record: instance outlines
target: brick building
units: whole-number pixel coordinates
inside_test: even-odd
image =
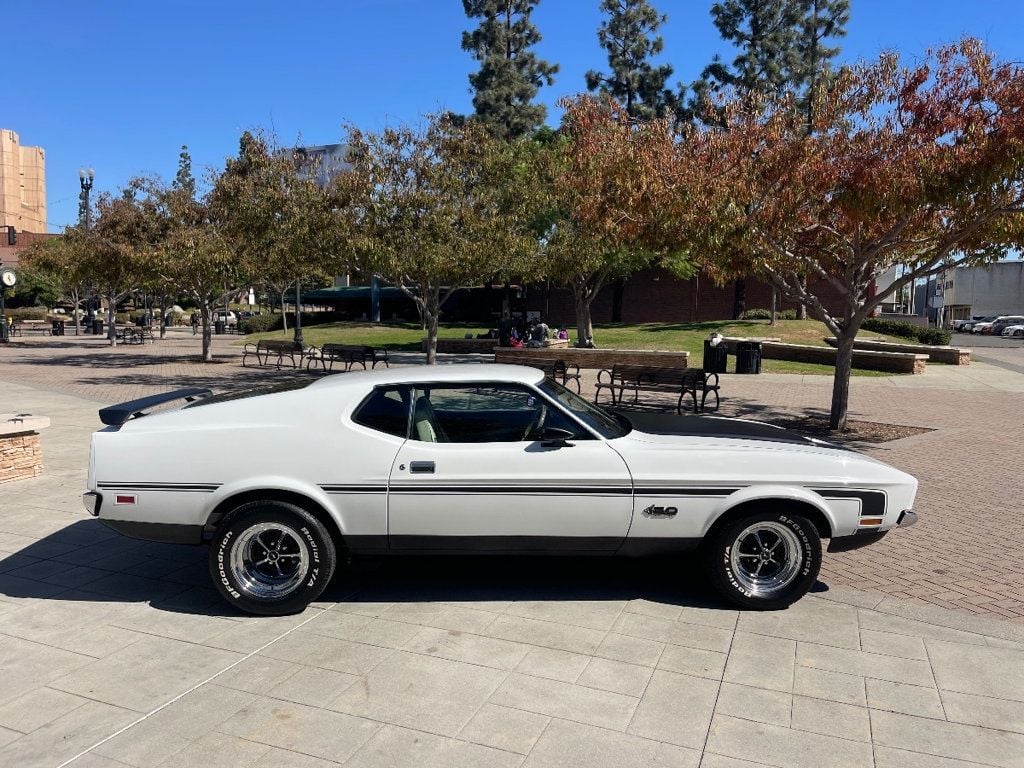
[[[12,225],[19,232],[43,233],[47,232],[46,221],[45,152],[39,147],[21,145],[18,134],[11,130],[0,129],[0,231]]]

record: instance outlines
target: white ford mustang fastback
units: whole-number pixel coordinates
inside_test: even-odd
[[[227,601],[258,615],[300,612],[330,582],[339,554],[668,554],[698,548],[714,586],[731,601],[750,608],[782,608],[805,594],[819,574],[822,538],[830,538],[829,552],[853,549],[878,540],[889,529],[914,523],[915,478],[871,458],[754,421],[647,413],[614,414],[589,403],[530,367],[476,364],[407,368],[336,375],[267,394],[210,395],[209,390],[187,389],[104,408],[99,414],[107,427],[93,435],[85,505],[105,525],[133,537],[174,543],[210,543],[210,574]],[[157,405],[184,399],[185,407],[146,415]]]

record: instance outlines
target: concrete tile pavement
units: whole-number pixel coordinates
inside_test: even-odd
[[[111,534],[84,517],[77,506],[97,401],[61,393],[52,376],[47,389],[10,382],[3,367],[1,392],[24,408],[56,417],[43,439],[48,466],[45,476],[0,489],[0,764],[97,766],[181,764],[266,765],[475,765],[854,766],[1022,765],[1024,754],[1024,624],[999,620],[993,607],[1021,605],[1011,591],[1019,579],[1017,493],[998,455],[1016,441],[1008,418],[1020,395],[1002,390],[916,389],[911,397],[885,380],[855,381],[853,407],[859,417],[931,426],[937,431],[870,449],[922,478],[923,524],[857,553],[826,557],[825,590],[781,613],[741,614],[717,603],[692,574],[662,564],[522,561],[367,563],[335,582],[319,604],[298,617],[269,620],[233,615],[209,589],[201,550],[133,542]],[[729,377],[726,382],[729,409],[754,413],[824,407],[828,390],[819,380]],[[991,604],[908,594],[926,582],[967,597],[996,594]],[[97,396],[108,385],[73,383]],[[960,518],[965,510],[977,519],[967,532]]]

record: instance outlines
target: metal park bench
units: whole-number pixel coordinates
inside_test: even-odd
[[[307,362],[307,371],[319,364],[324,371],[333,371],[333,366],[335,362],[343,364],[345,372],[351,370],[354,365],[361,365],[365,371],[369,362],[371,368],[375,368],[378,363],[382,363],[389,368],[389,356],[386,349],[363,345],[350,345],[327,343],[318,348],[314,346],[309,349],[306,354]]]
[[[701,369],[660,367],[617,364],[610,369],[599,371],[594,400],[596,404],[602,390],[608,390],[614,405],[622,405],[627,391],[633,394],[632,403],[637,403],[640,392],[654,392],[678,395],[677,412],[682,414],[684,397],[691,396],[694,414],[704,410],[709,395],[713,393],[715,400],[714,411],[719,409],[719,378],[717,373],[708,373]]]
[[[257,367],[268,367],[272,365],[280,369],[287,358],[293,368],[300,368],[307,351],[303,346],[293,341],[277,340],[261,340],[254,344],[250,342],[244,346],[242,362],[243,366],[247,366],[247,360],[255,357]]]
[[[547,377],[568,387],[571,380],[574,384],[578,394],[581,390],[579,366],[575,363],[566,363],[560,359],[554,359],[546,357],[534,356],[517,352],[512,360],[514,364],[537,368],[543,371]]]

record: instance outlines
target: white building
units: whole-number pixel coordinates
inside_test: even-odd
[[[966,267],[960,266],[942,273],[936,283],[936,293],[940,298],[944,322],[982,315],[1024,314],[1024,260],[999,262],[986,266]]]

